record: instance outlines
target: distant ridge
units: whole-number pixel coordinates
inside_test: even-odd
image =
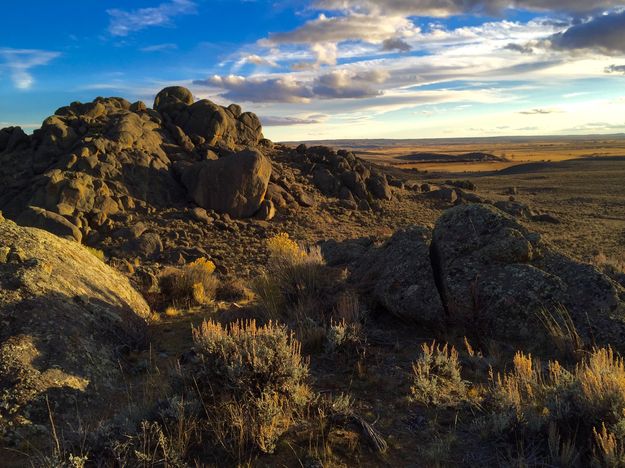
[[[464,145],[472,143],[507,142],[547,141],[570,140],[605,139],[625,139],[625,133],[617,133],[615,134],[562,135],[508,136],[484,137],[433,138],[401,139],[332,139],[289,141],[284,141],[280,144],[291,145],[297,145],[301,143],[309,145],[318,145],[357,149],[361,149],[382,148],[396,146],[421,145],[434,145],[443,143],[446,145]]]

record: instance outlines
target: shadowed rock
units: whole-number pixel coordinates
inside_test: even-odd
[[[65,423],[78,424],[77,414],[85,423],[106,406],[117,390],[124,390],[119,387],[121,351],[134,347],[144,339],[145,318],[149,313],[149,308],[143,299],[130,285],[127,279],[79,245],[38,229],[21,227],[8,220],[0,221],[0,320],[3,325],[0,337],[0,420],[0,434],[29,440],[40,424],[48,425],[48,411],[45,397],[49,395],[51,407],[63,408],[55,415],[59,431],[65,430]]]
[[[541,310],[552,311],[561,305],[567,308],[578,330],[588,342],[595,340],[600,343],[620,343],[625,335],[625,316],[619,295],[623,292],[621,288],[591,265],[580,263],[558,252],[543,242],[538,234],[529,231],[510,216],[489,205],[466,205],[447,210],[438,220],[433,234],[433,254],[440,277],[441,293],[450,319],[500,338],[535,338],[547,335],[539,317]]]
[[[419,226],[396,232],[382,247],[373,248],[359,260],[353,270],[352,279],[357,282],[388,312],[404,320],[425,324],[435,327],[443,325],[444,321],[443,307],[436,284],[429,253],[430,231]]]

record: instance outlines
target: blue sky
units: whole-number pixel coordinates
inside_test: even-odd
[[[189,87],[198,98],[207,98],[222,104],[237,102],[262,116],[266,136],[275,140],[342,138],[414,138],[503,135],[611,133],[625,132],[625,4],[612,0],[202,0],[65,1],[33,0],[4,8],[0,40],[0,126],[20,125],[30,131],[55,109],[76,100],[88,101],[98,96],[117,95],[151,104],[155,92],[175,83]]]

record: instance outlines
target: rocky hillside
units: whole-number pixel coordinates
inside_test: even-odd
[[[563,466],[550,458],[552,427],[578,440],[584,463],[594,456],[591,430],[607,420],[611,429],[622,427],[612,408],[625,411],[625,400],[610,400],[610,411],[591,417],[583,413],[595,398],[580,395],[573,383],[589,366],[586,356],[612,356],[625,350],[625,290],[619,276],[583,262],[539,234],[544,225],[556,227],[566,221],[521,202],[516,190],[484,195],[473,181],[433,179],[422,173],[379,166],[332,147],[278,146],[263,138],[260,120],[234,104],[224,108],[204,99],[196,101],[187,89],[173,86],[158,93],[152,107],[118,98],[101,98],[60,108],[30,136],[18,128],[0,129],[0,210],[0,259],[0,444],[37,466],[75,466],[86,459],[98,466],[198,466],[206,465],[313,466],[403,466],[409,458],[411,466],[447,466],[501,466],[500,450],[507,451],[529,434],[543,466]],[[523,351],[548,360],[558,358],[564,365],[549,363],[551,384],[538,364],[525,365],[516,377],[503,373],[524,363]],[[505,436],[479,439],[493,429]],[[610,373],[624,372],[618,357]],[[539,422],[521,417],[535,411]],[[440,348],[433,339],[452,343]]]

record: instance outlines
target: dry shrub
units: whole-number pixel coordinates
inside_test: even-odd
[[[513,369],[507,373],[495,375],[491,374],[491,390],[486,403],[491,412],[490,420],[491,430],[500,434],[520,432],[546,436],[555,431],[564,441],[560,446],[560,453],[566,452],[564,457],[573,457],[577,451],[589,461],[593,450],[597,453],[611,453],[622,448],[625,440],[625,363],[610,347],[594,349],[571,370],[567,370],[556,361],[549,362],[545,371],[532,356],[519,352],[515,355]],[[622,466],[605,464],[599,466]],[[597,428],[603,428],[598,433]]]
[[[432,341],[432,344],[422,343],[422,352],[417,361],[413,363],[413,383],[411,389],[411,395],[414,400],[427,406],[437,406],[454,407],[468,400],[469,395],[467,383],[461,378],[461,369],[457,352],[454,347],[450,347],[446,344],[442,346]]]
[[[326,266],[319,247],[307,248],[299,245],[284,233],[267,240],[269,260],[264,273],[255,282],[253,287],[261,307],[268,318],[281,320],[289,325],[296,333],[297,338],[303,343],[307,351],[322,349],[327,334],[332,326],[343,324],[350,326],[361,318],[360,309],[356,296],[340,293],[342,286],[339,271]]]
[[[265,274],[258,281],[255,290],[260,299],[262,305],[272,318],[277,318],[285,313],[288,307],[316,296],[325,284],[324,279],[324,261],[319,248],[306,248],[299,245],[284,232],[271,238],[266,242],[269,253],[269,260]]]
[[[104,252],[101,250],[87,246],[84,246],[88,252],[103,262],[107,261],[106,260]]]
[[[162,291],[175,303],[182,303],[186,305],[197,304],[202,305],[210,303],[215,299],[217,289],[219,285],[218,279],[214,276],[215,266],[213,262],[204,258],[200,258],[180,268],[168,268],[162,275],[160,281]]]
[[[594,466],[612,468],[621,467],[625,467],[625,451],[623,445],[623,441],[618,439],[614,434],[607,430],[606,426],[602,422],[601,429],[598,431],[593,427],[593,433],[595,444],[593,451],[593,456],[592,465]]]
[[[248,302],[253,299],[253,294],[242,280],[235,278],[230,278],[221,281],[217,291],[217,299],[232,302]]]
[[[609,276],[614,280],[624,286],[625,286],[625,255],[621,255],[619,258],[611,257],[607,257],[603,252],[599,252],[591,259],[591,263],[604,273]]]
[[[247,451],[256,449],[266,453],[272,452],[278,439],[292,425],[294,413],[303,408],[312,395],[305,382],[308,375],[308,364],[301,356],[300,345],[284,327],[271,322],[261,327],[253,321],[235,322],[226,327],[212,321],[205,321],[200,327],[193,330],[194,343],[200,361],[194,373],[194,381],[205,405],[210,431],[215,441],[231,455],[241,459]]]

